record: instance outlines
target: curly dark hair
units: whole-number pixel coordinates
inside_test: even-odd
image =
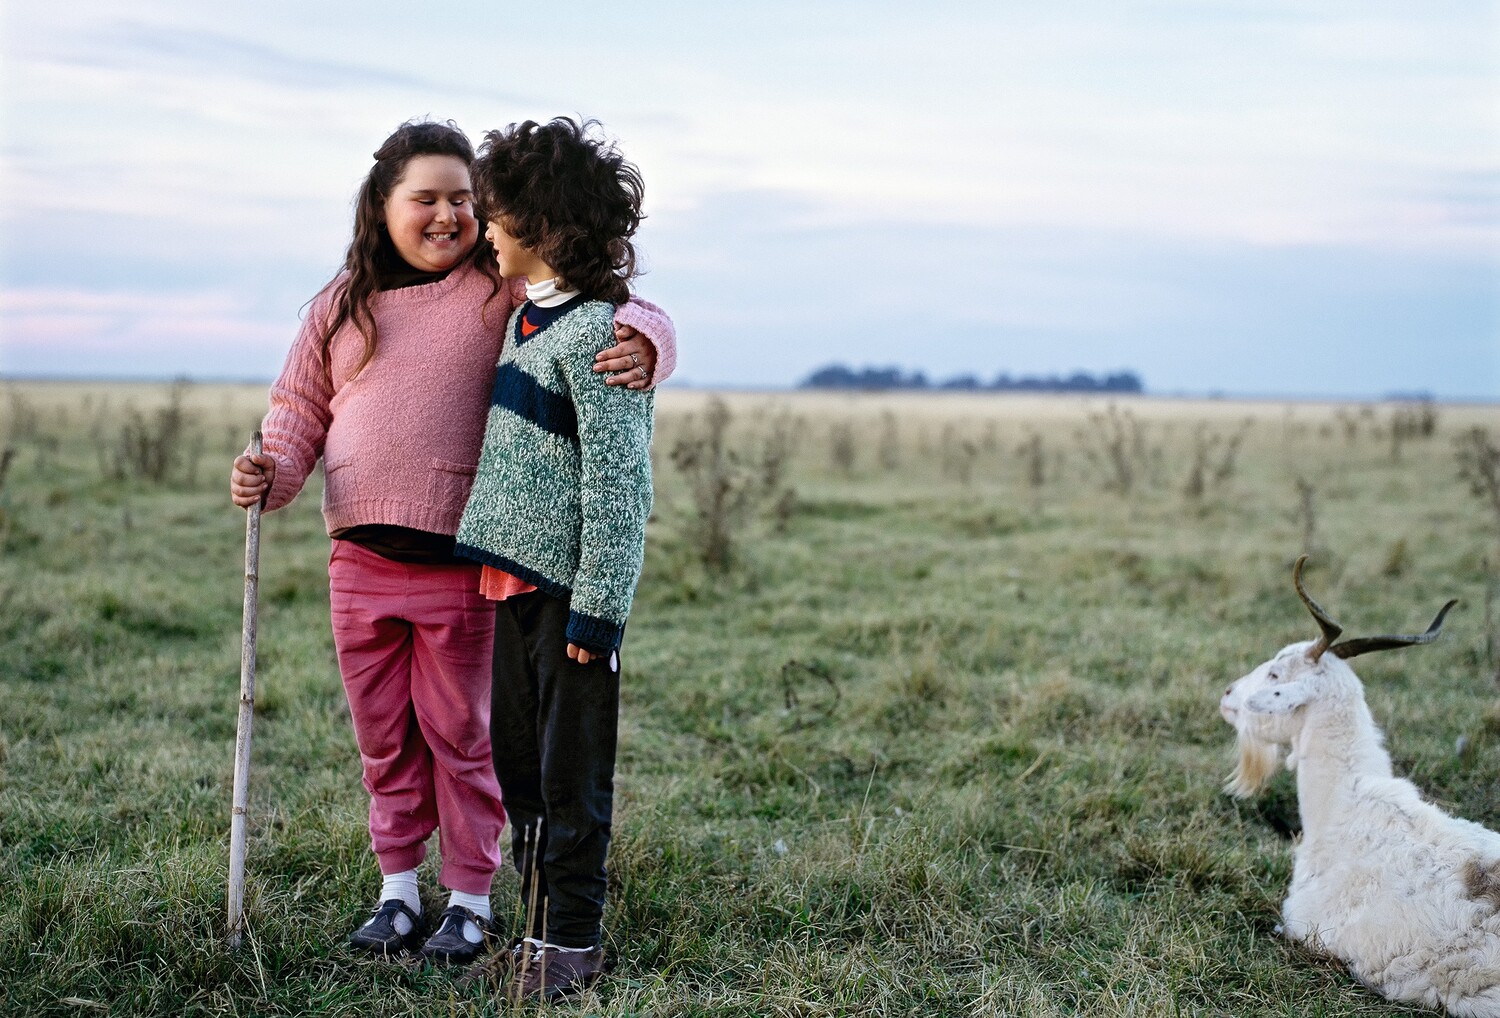
[[[382,272],[405,265],[383,225],[383,204],[402,179],[412,158],[427,155],[453,155],[472,167],[475,152],[466,135],[452,121],[438,122],[413,120],[400,125],[373,154],[374,162],[355,198],[354,234],[347,251],[343,268],[348,275],[334,290],[332,313],[321,329],[321,355],[325,376],[331,380],[331,346],[333,337],[346,322],[352,321],[364,338],[364,351],[355,371],[356,375],[374,355],[379,331],[368,303],[379,289]],[[499,291],[500,283],[491,246],[481,236],[469,260],[492,278],[491,300]]]
[[[623,157],[613,143],[599,135],[600,122],[559,117],[544,125],[529,121],[486,133],[473,169],[477,213],[483,220],[500,222],[517,242],[556,270],[568,287],[581,291],[586,297],[621,304],[629,299],[628,281],[637,275],[637,255],[630,240],[640,224],[644,185],[638,169]]]

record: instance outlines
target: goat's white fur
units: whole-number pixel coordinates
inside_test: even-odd
[[[1366,704],[1362,684],[1347,663],[1330,652],[1309,661],[1310,642],[1292,644],[1230,686],[1221,700],[1220,712],[1238,733],[1239,762],[1225,789],[1240,798],[1256,794],[1273,778],[1283,753],[1295,769],[1303,835],[1295,849],[1293,880],[1283,907],[1284,935],[1342,960],[1359,980],[1390,999],[1443,1007],[1456,1016],[1500,1018],[1500,835],[1472,822],[1450,816],[1423,799],[1410,781],[1395,777],[1379,731]]]

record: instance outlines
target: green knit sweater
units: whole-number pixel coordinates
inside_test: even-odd
[[[605,375],[592,371],[595,353],[614,344],[614,305],[578,297],[554,309],[523,305],[510,319],[492,393],[485,436],[475,481],[456,536],[456,553],[502,569],[571,604],[566,639],[593,651],[604,652],[619,646],[642,565],[646,522],[653,500],[649,451],[653,425],[654,395],[605,384]],[[528,307],[540,327],[522,326]]]

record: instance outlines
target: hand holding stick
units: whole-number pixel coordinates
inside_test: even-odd
[[[246,849],[249,766],[254,707],[259,536],[261,502],[257,500],[247,507],[247,521],[242,635],[241,676],[232,803],[228,892],[228,942],[231,949],[239,946],[243,930],[243,899]],[[256,430],[252,440],[252,454],[258,457],[262,451],[262,433]]]

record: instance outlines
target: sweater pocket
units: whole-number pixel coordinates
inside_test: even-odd
[[[355,464],[351,461],[330,466],[325,462],[325,485],[324,502],[325,506],[342,505],[357,501],[359,497],[359,486]]]
[[[476,474],[477,465],[432,459],[430,470],[427,497],[428,504],[435,508],[446,508],[460,513],[465,505]]]

